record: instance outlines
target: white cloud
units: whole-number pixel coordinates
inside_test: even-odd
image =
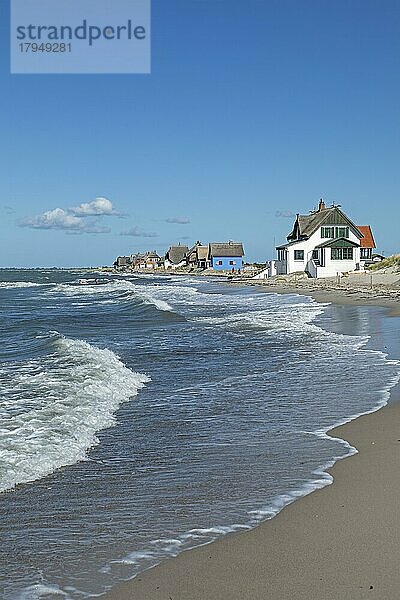
[[[89,222],[83,218],[73,215],[61,208],[57,208],[38,215],[22,219],[18,222],[19,226],[37,229],[44,229],[63,230],[70,234],[95,233],[109,233],[112,229],[99,225],[96,220]]]
[[[158,234],[151,232],[147,232],[143,230],[140,227],[136,226],[131,228],[127,231],[121,232],[121,234],[119,235],[128,236],[138,237],[149,238],[153,238],[158,237]]]
[[[36,229],[57,230],[63,230],[70,234],[80,234],[84,233],[99,234],[108,233],[112,230],[108,227],[101,225],[101,218],[105,216],[112,216],[121,217],[126,215],[117,211],[114,207],[111,201],[103,197],[98,197],[94,200],[75,207],[65,209],[61,208],[56,208],[31,217],[26,217],[18,221],[18,226]]]
[[[97,234],[109,233],[111,232],[111,228],[106,226],[97,225],[96,223],[91,223],[93,224],[87,224],[84,229],[85,234],[86,233],[90,233]]]
[[[79,216],[89,216],[112,215],[118,215],[117,211],[115,210],[111,201],[106,198],[99,197],[94,200],[90,202],[82,204],[76,207],[72,207],[70,210],[74,215]]]
[[[182,216],[179,216],[175,217],[171,217],[164,220],[168,223],[179,224],[189,224],[190,222],[190,218]]]
[[[76,230],[83,229],[85,225],[83,219],[70,214],[63,209],[58,208],[48,211],[47,211],[42,214],[31,217],[27,217],[19,221],[19,226],[37,229],[56,229],[69,230],[74,229]]]

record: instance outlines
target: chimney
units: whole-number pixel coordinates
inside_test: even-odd
[[[321,197],[319,204],[318,212],[320,212],[326,209],[326,206],[322,198]]]

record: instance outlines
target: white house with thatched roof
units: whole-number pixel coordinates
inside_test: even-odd
[[[189,251],[188,245],[179,245],[174,246],[170,246],[165,256],[164,263],[165,269],[176,269],[187,265],[187,260],[186,258]]]
[[[302,271],[315,278],[331,277],[346,272],[362,270],[364,261],[360,254],[361,242],[365,235],[343,211],[337,206],[326,207],[325,203],[321,199],[318,209],[307,215],[297,215],[292,231],[287,237],[287,243],[277,247],[278,256],[277,265],[277,274],[289,274]]]

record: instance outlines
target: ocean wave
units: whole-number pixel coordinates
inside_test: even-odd
[[[227,311],[222,315],[211,315],[195,317],[198,322],[215,326],[221,326],[233,329],[249,329],[270,330],[274,335],[279,334],[294,337],[316,333],[331,337],[333,336],[314,323],[315,318],[323,313],[324,306],[312,300],[308,302],[294,302],[280,306],[269,306],[264,297],[258,299],[241,305],[233,306],[235,310]]]
[[[73,464],[86,458],[86,451],[98,443],[96,432],[115,425],[115,413],[121,403],[136,395],[149,379],[146,375],[133,372],[125,366],[116,354],[109,350],[95,347],[84,341],[70,339],[54,334],[51,341],[52,353],[43,360],[33,360],[23,365],[14,364],[0,370],[0,386],[5,390],[4,399],[0,407],[0,491],[10,490],[18,484],[33,481],[51,473],[60,467]]]
[[[126,280],[116,280],[104,285],[85,285],[83,286],[67,284],[58,284],[49,292],[53,294],[60,294],[71,297],[79,297],[92,296],[95,298],[99,298],[101,303],[116,303],[134,300],[140,301],[146,304],[155,306],[158,310],[165,311],[173,311],[172,306],[166,301],[154,295],[148,291],[149,286],[141,286]],[[105,299],[103,298],[111,296]]]
[[[0,288],[3,289],[14,289],[19,288],[38,287],[44,284],[26,281],[21,281],[11,282],[4,281],[0,282]]]
[[[353,336],[329,332],[316,323],[316,318],[323,314],[329,303],[320,303],[309,297],[300,296],[295,294],[288,294],[283,297],[276,294],[260,294],[253,296],[233,297],[227,297],[224,303],[224,311],[220,311],[221,297],[214,295],[208,295],[207,304],[210,308],[208,315],[193,316],[193,320],[206,326],[219,327],[232,330],[239,334],[245,334],[249,331],[264,333],[278,340],[286,342],[291,340],[312,339],[314,343],[319,340],[324,344],[329,343],[332,350],[335,346],[340,347],[342,343],[355,349],[360,349],[369,341],[369,335]],[[279,303],[275,302],[278,297]],[[212,310],[215,305],[216,311]]]
[[[164,300],[155,297],[150,294],[143,292],[139,292],[138,294],[142,300],[146,303],[154,305],[159,310],[168,312],[169,311],[173,311],[173,307]]]

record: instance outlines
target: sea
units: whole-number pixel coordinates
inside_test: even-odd
[[[344,440],[331,437],[328,432],[334,426],[384,406],[400,376],[398,319],[387,317],[384,308],[319,304],[308,296],[270,293],[261,287],[234,285],[220,279],[167,275],[104,275],[110,281],[104,285],[76,286],[77,278],[101,276],[74,270],[14,270],[0,270],[0,597],[9,600],[92,599],[169,557],[232,532],[253,528],[298,498],[333,482],[326,469],[338,460],[357,451]]]

